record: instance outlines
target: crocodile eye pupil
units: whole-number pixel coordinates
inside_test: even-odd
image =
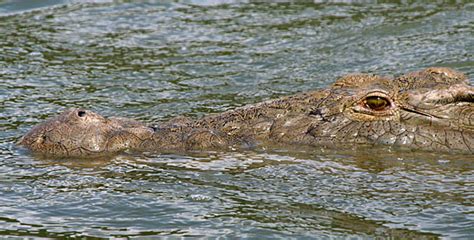
[[[80,117],[84,117],[86,114],[87,113],[83,110],[79,110],[81,111],[78,111],[77,115]]]
[[[365,99],[365,104],[367,108],[377,111],[381,111],[386,109],[389,105],[390,104],[388,100],[386,98],[375,96],[370,96]]]

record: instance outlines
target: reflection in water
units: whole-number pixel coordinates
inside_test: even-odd
[[[336,150],[327,149],[272,147],[265,151],[188,153],[179,155],[126,154],[105,159],[85,160],[40,159],[15,147],[13,143],[31,126],[67,107],[86,107],[108,115],[131,117],[150,123],[182,114],[199,116],[282,95],[326,86],[337,77],[348,72],[364,71],[385,74],[396,74],[433,65],[452,67],[472,75],[473,5],[416,5],[380,4],[367,6],[354,4],[230,4],[142,3],[124,2],[76,3],[49,1],[38,7],[32,3],[19,6],[6,2],[0,3],[0,190],[0,236],[65,237],[91,236],[100,237],[162,236],[207,236],[287,238],[297,236],[316,237],[365,237],[433,239],[443,236],[451,238],[472,238],[472,186],[474,175],[472,155],[456,155],[409,151],[399,149],[343,146]]]

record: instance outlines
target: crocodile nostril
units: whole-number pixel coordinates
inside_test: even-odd
[[[86,115],[86,111],[82,110],[79,110],[77,113],[78,116],[80,117],[84,117]]]

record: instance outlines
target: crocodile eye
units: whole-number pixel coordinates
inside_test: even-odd
[[[390,108],[390,101],[387,99],[383,97],[377,96],[370,96],[366,98],[365,97],[364,103],[366,108],[368,108],[375,111],[381,111],[386,110],[389,106]]]
[[[82,110],[79,110],[77,113],[78,116],[80,117],[84,117],[86,115],[86,111]]]

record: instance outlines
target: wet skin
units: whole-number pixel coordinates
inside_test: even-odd
[[[197,120],[179,117],[151,126],[126,118],[107,118],[86,109],[70,109],[36,126],[20,139],[19,144],[33,151],[44,155],[66,157],[71,156],[78,157],[104,155],[122,152],[126,150],[141,151],[173,152],[195,150],[218,150],[247,148],[267,144],[291,144],[338,147],[342,145],[363,144],[374,144],[433,151],[468,153],[474,153],[474,87],[470,86],[466,76],[449,68],[429,68],[424,70],[410,73],[394,78],[365,74],[352,74],[341,77],[333,85],[326,89],[302,93],[239,108],[219,114],[210,115]]]

